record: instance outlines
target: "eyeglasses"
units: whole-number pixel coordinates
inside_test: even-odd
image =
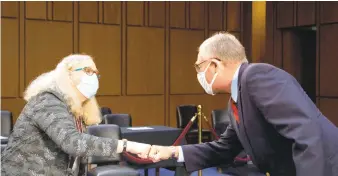
[[[217,59],[215,60],[221,61],[221,60],[217,58],[213,58],[211,59],[205,60],[198,64],[194,64],[194,66],[197,72],[201,72],[202,70],[201,71],[201,66],[202,64],[207,62],[208,61],[212,60],[213,59]]]
[[[87,67],[82,67],[84,68],[80,68],[73,70],[75,71],[79,71],[83,70],[87,75],[91,76],[95,73],[96,74],[98,78],[100,78],[99,71],[95,70],[91,69],[93,68]]]
[[[198,64],[194,64],[194,66],[197,72],[201,72],[201,65],[209,60],[206,60],[202,61],[202,62]]]

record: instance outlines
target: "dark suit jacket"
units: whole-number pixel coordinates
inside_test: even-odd
[[[239,73],[237,106],[239,111],[240,122],[238,126],[231,117],[231,123],[225,132],[218,141],[208,143],[182,146],[187,171],[189,172],[217,165],[221,163],[227,163],[232,162],[234,157],[243,149],[250,155],[253,162],[263,173],[268,172],[273,176],[338,176],[338,128],[327,119],[317,108],[301,87],[295,78],[286,72],[269,64],[242,64]]]

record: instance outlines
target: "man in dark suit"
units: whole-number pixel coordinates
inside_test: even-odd
[[[203,42],[199,48],[198,58],[195,64],[198,80],[207,93],[213,95],[219,92],[231,93],[229,104],[232,110],[233,116],[231,123],[218,141],[201,144],[187,145],[176,147],[153,146],[149,155],[155,162],[175,156],[179,162],[185,162],[186,170],[190,172],[218,165],[232,162],[235,156],[243,149],[249,154],[253,162],[263,174],[268,172],[272,176],[338,176],[338,128],[325,117],[307,95],[294,77],[280,69],[268,64],[248,64],[243,46],[234,36],[228,33],[217,33]]]

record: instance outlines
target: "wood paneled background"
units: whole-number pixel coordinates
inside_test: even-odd
[[[23,93],[27,85],[38,75],[54,68],[61,58],[72,53],[85,53],[93,56],[101,74],[100,87],[97,98],[100,105],[110,107],[115,113],[131,113],[133,120],[133,125],[165,125],[176,126],[176,118],[175,107],[180,104],[202,104],[204,113],[209,117],[212,109],[227,107],[228,94],[213,96],[206,95],[196,79],[196,75],[193,65],[197,56],[197,48],[202,41],[215,31],[226,30],[236,35],[244,44],[250,57],[251,50],[251,16],[251,2],[52,2],[48,2],[1,2],[1,62],[1,109],[13,111],[15,119],[19,115],[25,103],[22,98]],[[334,31],[332,28],[325,29]]]
[[[310,74],[315,73],[315,97],[317,105],[324,115],[325,115],[338,126],[338,71],[337,67],[338,63],[338,49],[337,45],[338,37],[338,2],[267,2],[266,6],[267,16],[266,26],[267,28],[266,54],[263,60],[266,62],[271,63],[286,70],[297,77],[301,76],[300,73],[301,69],[306,69],[300,65],[299,58],[301,57],[299,36],[292,30],[302,27],[311,26],[316,27],[316,42],[314,50],[316,50],[315,69],[309,70],[303,73]],[[304,51],[308,53],[313,51]]]

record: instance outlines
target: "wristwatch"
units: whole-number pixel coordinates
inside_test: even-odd
[[[121,140],[123,141],[123,152],[126,152],[127,150],[127,140],[125,139]]]

